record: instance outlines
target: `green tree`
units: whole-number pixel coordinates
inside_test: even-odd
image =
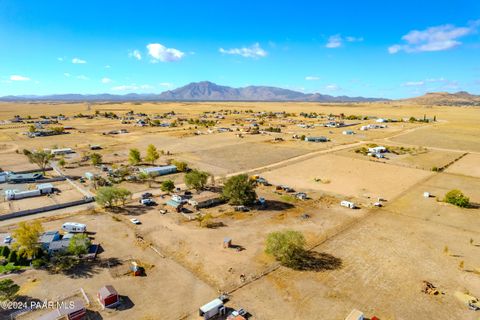
[[[18,256],[17,251],[13,250],[9,253],[7,260],[9,263],[13,263],[14,265],[18,263]]]
[[[98,153],[93,153],[89,156],[91,161],[94,166],[100,165],[102,163],[103,159],[102,155]]]
[[[58,162],[58,165],[63,168],[65,167],[66,163],[65,158],[63,157],[61,157]]]
[[[88,236],[84,234],[75,234],[70,240],[68,248],[68,252],[71,254],[78,256],[82,255],[87,253],[89,248],[91,244],[91,242]]]
[[[460,190],[456,189],[450,191],[445,195],[444,200],[445,202],[461,207],[467,207],[470,205],[469,198],[463,194]]]
[[[298,266],[305,252],[305,246],[306,242],[303,234],[297,231],[289,230],[284,230],[286,231],[273,232],[267,235],[265,252],[275,257],[275,259],[285,266],[294,268]]]
[[[44,151],[35,151],[31,152],[27,150],[24,150],[24,154],[27,156],[30,163],[35,164],[42,170],[43,174],[45,174],[45,170],[47,166],[51,159],[53,159],[53,155],[51,153]]]
[[[131,148],[129,152],[129,163],[132,165],[137,165],[142,161],[140,152],[138,149],[134,148]]]
[[[5,280],[0,280],[0,300],[2,301],[9,300],[13,300],[16,296],[20,288],[12,279],[3,279]]]
[[[108,208],[116,206],[120,201],[124,205],[126,200],[131,196],[131,192],[127,189],[114,187],[102,187],[98,189],[95,199],[97,203],[104,208]]]
[[[174,160],[173,162],[172,160],[172,164],[176,166],[178,171],[180,172],[184,172],[188,169],[188,165],[187,163],[182,161],[178,161]]]
[[[3,246],[2,248],[1,246],[0,252],[0,256],[4,256],[2,257],[7,258],[9,256],[10,250],[8,246]]]
[[[30,258],[34,257],[38,252],[40,248],[38,241],[39,236],[43,233],[43,229],[39,221],[34,221],[29,223],[27,222],[20,222],[17,229],[13,231],[12,234],[16,241],[12,246],[14,248],[19,251],[20,255],[25,257]]]
[[[226,181],[223,190],[223,196],[228,200],[230,204],[237,205],[247,205],[251,204],[255,201],[257,196],[255,190],[255,183],[245,174],[233,176]]]
[[[159,153],[156,148],[153,144],[149,144],[151,145],[148,145],[146,153],[145,161],[151,162],[153,164],[158,160],[160,156]]]
[[[31,133],[35,133],[37,131],[35,126],[34,125],[30,125],[28,131]]]
[[[175,188],[174,182],[171,180],[166,180],[161,183],[161,190],[165,192],[170,192],[174,190]]]
[[[194,169],[184,175],[184,181],[188,188],[192,188],[198,191],[204,189],[207,183],[209,175],[209,173]]]

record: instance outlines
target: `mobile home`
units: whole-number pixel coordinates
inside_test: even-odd
[[[87,231],[87,226],[84,224],[73,222],[67,222],[62,225],[62,230],[72,233],[83,233]]]
[[[75,152],[70,148],[61,148],[59,149],[54,149],[50,150],[50,153],[53,155],[61,155],[73,153]]]

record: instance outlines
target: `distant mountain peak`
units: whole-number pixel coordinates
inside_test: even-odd
[[[480,95],[473,95],[465,91],[460,91],[455,93],[441,92],[428,92],[421,96],[413,98],[406,99],[402,100],[409,103],[418,104],[428,105],[451,106],[480,106]]]

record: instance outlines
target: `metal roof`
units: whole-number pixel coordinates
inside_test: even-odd
[[[205,313],[215,308],[217,308],[223,306],[223,301],[218,298],[215,299],[206,304],[201,307],[200,308],[201,311]]]

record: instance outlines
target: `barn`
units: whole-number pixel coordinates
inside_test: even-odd
[[[118,305],[120,302],[119,296],[117,292],[114,287],[110,285],[107,285],[103,287],[98,291],[97,296],[99,300],[103,307],[108,308],[112,308]]]

